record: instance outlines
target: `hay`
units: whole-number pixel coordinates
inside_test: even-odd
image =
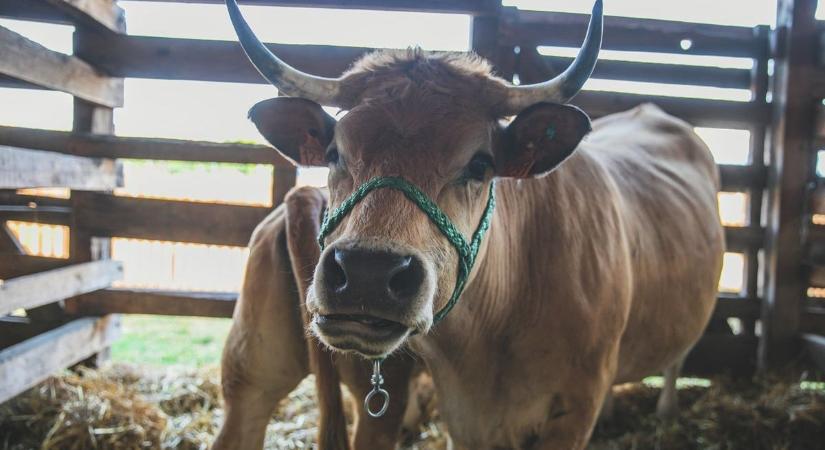
[[[223,417],[217,370],[183,370],[147,371],[124,365],[113,365],[99,371],[68,372],[50,379],[0,407],[0,450],[54,449],[83,450],[163,449],[207,450],[218,430]],[[654,414],[659,389],[643,384],[619,386],[615,390],[615,414],[612,420],[598,425],[589,449],[594,450],[681,450],[702,449],[725,450],[808,450],[825,449],[825,389],[802,389],[799,384],[775,379],[744,383],[718,380],[709,387],[689,387],[680,390],[681,415],[673,421],[660,421]],[[318,416],[313,393],[314,383],[311,377],[302,382],[278,407],[268,428],[265,449],[312,449]],[[435,414],[416,430],[405,430],[402,448],[414,450],[443,450],[447,448],[447,433]]]

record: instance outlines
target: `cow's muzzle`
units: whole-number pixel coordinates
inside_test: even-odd
[[[310,310],[314,313],[312,327],[321,339],[333,348],[346,351],[355,351],[366,356],[382,356],[394,350],[421,322],[421,314],[432,294],[428,272],[420,257],[414,254],[405,254],[384,250],[375,250],[352,246],[336,245],[325,251],[316,273],[315,294]]]

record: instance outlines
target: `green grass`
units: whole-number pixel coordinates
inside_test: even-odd
[[[175,365],[197,367],[219,365],[222,348],[231,324],[230,319],[192,318],[132,315],[122,315],[122,336],[112,345],[112,361],[153,366],[166,366]]]

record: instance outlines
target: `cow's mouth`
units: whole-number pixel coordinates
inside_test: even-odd
[[[395,347],[399,340],[403,339],[410,330],[408,326],[394,321],[369,315],[351,314],[329,314],[323,315],[319,314],[314,317],[314,325],[325,342],[329,345],[343,351],[355,351],[370,356],[377,356],[388,353],[388,347]]]

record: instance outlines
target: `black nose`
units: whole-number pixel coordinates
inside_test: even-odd
[[[423,283],[425,274],[423,266],[417,257],[410,255],[402,255],[390,252],[356,249],[336,249],[326,254],[323,269],[325,273],[324,284],[329,293],[340,302],[354,306],[370,307],[380,305],[387,307],[400,306],[406,303],[418,293]]]

